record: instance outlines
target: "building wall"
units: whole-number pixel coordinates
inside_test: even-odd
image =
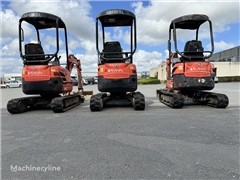
[[[158,73],[158,68],[151,68],[150,71],[150,77],[155,77]]]
[[[240,46],[239,46],[226,50],[213,54],[209,59],[209,61],[214,62],[226,62],[224,61],[231,62],[239,62],[240,60]]]
[[[240,76],[240,62],[213,62],[214,65],[217,69],[217,75],[218,77],[231,76]]]
[[[161,82],[162,81],[166,80],[166,63],[164,60],[162,63],[158,65],[158,78]]]
[[[8,73],[7,74],[3,74],[1,78],[3,82],[1,83],[6,82],[12,80],[21,80],[21,74],[19,73],[20,74],[16,73],[10,73],[12,74]]]
[[[233,76],[240,76],[240,62],[212,62],[217,69],[217,75],[218,77]],[[161,62],[163,63],[159,64],[157,69],[158,75],[158,79],[162,81],[166,80],[166,64],[165,62]],[[150,74],[152,74],[156,73],[156,68],[152,68],[150,71]],[[154,77],[153,75],[152,77]]]

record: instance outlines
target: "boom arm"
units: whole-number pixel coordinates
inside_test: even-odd
[[[68,69],[71,75],[72,70],[74,67],[74,65],[77,69],[78,81],[78,90],[82,90],[83,88],[82,79],[82,75],[81,70],[82,72],[81,64],[80,60],[76,58],[73,54],[70,54],[68,57],[68,62],[69,64]]]

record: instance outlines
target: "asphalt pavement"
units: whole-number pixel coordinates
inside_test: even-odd
[[[181,109],[172,109],[160,103],[156,95],[156,89],[164,88],[164,85],[139,85],[138,90],[145,95],[146,107],[145,111],[136,111],[131,107],[108,107],[99,112],[91,112],[89,106],[89,98],[82,104],[64,113],[55,113],[48,108],[26,112],[21,114],[9,114],[6,108],[7,100],[18,97],[25,97],[20,88],[8,89],[1,89],[1,128],[2,132],[1,141],[2,150],[1,155],[1,173],[2,179],[85,179],[158,179],[163,180],[167,179],[202,180],[217,179],[228,180],[240,178],[239,163],[239,137],[240,83],[217,83],[213,92],[225,93],[229,97],[230,103],[226,109],[218,109],[211,107],[191,104],[186,105]],[[92,90],[97,93],[97,85],[86,85],[84,90]]]

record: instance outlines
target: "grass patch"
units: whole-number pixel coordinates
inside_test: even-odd
[[[147,78],[142,78],[138,80],[139,84],[160,84],[160,80],[155,78],[151,78],[145,79]]]
[[[218,77],[218,82],[240,82],[240,76],[227,76],[225,77]]]

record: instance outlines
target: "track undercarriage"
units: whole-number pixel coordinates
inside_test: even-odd
[[[144,110],[145,108],[145,101],[144,96],[142,93],[138,92],[134,92],[130,93],[120,93],[122,94],[116,93],[99,93],[92,96],[90,100],[90,110],[93,111],[101,111],[104,107],[109,106],[131,106],[136,110]]]
[[[229,101],[228,97],[224,94],[217,93],[204,91],[199,91],[187,93],[186,92],[182,93],[178,91],[174,91],[172,92],[167,89],[159,89],[161,90],[157,90],[157,96],[159,97],[159,101],[164,104],[172,108],[181,108],[184,106],[184,102],[189,101],[196,102],[194,103],[211,106],[217,108],[226,108],[228,105]]]
[[[78,93],[74,94],[68,94],[68,95],[49,97],[51,96],[32,96],[20,98],[16,98],[9,101],[8,101],[7,105],[7,109],[10,113],[15,114],[22,113],[28,111],[32,109],[37,109],[42,108],[48,106],[50,106],[53,111],[53,112],[57,113],[64,112],[70,109],[79,105],[84,102],[84,96]]]

